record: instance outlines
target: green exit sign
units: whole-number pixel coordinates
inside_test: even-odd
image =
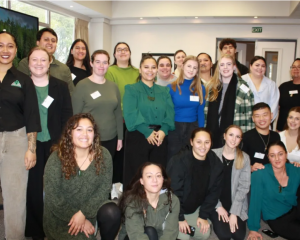
[[[262,33],[262,27],[252,27],[252,33]]]

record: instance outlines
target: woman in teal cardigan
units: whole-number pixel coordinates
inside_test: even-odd
[[[123,106],[125,122],[127,129],[125,140],[124,182],[123,183],[125,189],[136,172],[139,166],[146,162],[161,163],[165,168],[167,157],[167,140],[166,136],[170,130],[174,130],[174,106],[169,92],[169,88],[163,87],[153,83],[156,76],[157,70],[157,64],[155,59],[151,55],[147,55],[142,58],[140,65],[140,75],[137,83],[125,86],[125,92],[123,100]]]
[[[251,193],[248,222],[249,234],[248,239],[255,239],[262,238],[262,235],[258,231],[260,227],[261,212],[263,217],[263,218],[269,225],[271,229],[281,237],[291,240],[300,240],[300,169],[287,162],[287,151],[284,144],[280,141],[278,141],[273,143],[269,144],[267,151],[270,164],[266,164],[264,169],[252,173],[251,180]]]

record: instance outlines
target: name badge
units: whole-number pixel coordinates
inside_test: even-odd
[[[249,89],[250,90],[246,85],[243,84],[239,87],[246,93],[248,93]]]
[[[76,74],[75,76],[72,72],[71,74],[72,80],[73,82],[76,77]]]
[[[93,99],[95,99],[101,96],[100,92],[98,91],[93,92],[95,93],[90,94]]]
[[[190,101],[200,102],[199,101],[199,96],[190,96]]]
[[[293,91],[289,91],[289,94],[298,94],[298,90],[291,90]]]
[[[54,100],[52,97],[48,96],[47,96],[45,100],[43,101],[42,106],[43,106],[48,109],[51,104]]]
[[[265,155],[266,154],[256,152],[254,156],[255,158],[264,159]]]

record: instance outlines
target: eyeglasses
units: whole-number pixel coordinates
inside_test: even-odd
[[[116,51],[119,53],[123,52],[126,53],[130,50],[127,48],[122,48],[124,49],[118,48]]]
[[[296,70],[296,69],[300,70],[300,66],[291,66],[290,69],[292,70]]]

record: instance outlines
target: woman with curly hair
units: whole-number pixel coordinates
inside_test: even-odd
[[[119,206],[122,212],[122,228],[119,235],[119,240],[159,240],[157,239],[163,240],[176,239],[178,232],[178,219],[180,204],[178,198],[171,192],[170,183],[170,179],[167,175],[165,170],[161,165],[148,162],[145,162],[138,170],[127,189],[122,196],[120,200]]]
[[[53,151],[46,165],[44,179],[45,188],[44,229],[46,236],[48,240],[57,239],[95,239],[97,226],[99,226],[102,239],[113,240],[115,238],[120,226],[120,211],[115,203],[107,202],[112,182],[112,163],[111,156],[106,148],[101,146],[100,139],[96,123],[91,114],[87,113],[83,113],[72,116],[68,121],[58,144],[53,147]]]

